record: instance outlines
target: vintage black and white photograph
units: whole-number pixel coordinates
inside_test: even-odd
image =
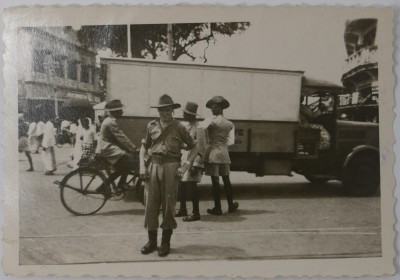
[[[183,268],[165,275],[186,275],[185,266],[194,267],[194,275],[220,275],[223,267],[234,267],[224,275],[241,276],[237,266],[243,262],[257,265],[257,271],[242,274],[264,276],[262,266],[274,266],[274,262],[287,262],[286,270],[276,270],[279,275],[296,275],[300,270],[297,261],[305,261],[310,272],[297,275],[318,275],[319,269],[338,261],[338,268],[324,274],[334,276],[379,274],[393,272],[393,198],[394,178],[391,172],[394,160],[390,150],[393,143],[391,106],[393,97],[391,10],[382,8],[241,8],[196,7],[168,7],[154,7],[154,14],[166,14],[156,18],[149,7],[88,7],[10,9],[6,15],[7,79],[5,106],[11,133],[6,136],[7,153],[5,164],[15,165],[15,170],[5,173],[5,187],[15,219],[8,226],[15,230],[15,245],[11,249],[15,263],[6,262],[5,267],[12,274],[23,275],[42,266],[57,275],[55,268],[69,274],[68,266],[77,265],[82,273],[73,275],[98,275],[99,270],[91,274],[85,265],[104,268],[100,275],[159,275],[157,271],[149,274],[128,269],[130,264],[146,267],[169,264]],[[125,273],[114,271],[111,265],[125,265]],[[20,15],[33,15],[27,22],[15,20]],[[215,274],[204,267],[217,266]]]

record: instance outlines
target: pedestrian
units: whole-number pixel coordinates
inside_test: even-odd
[[[32,120],[29,125],[28,134],[28,139],[29,149],[31,153],[37,154],[39,149],[39,142],[37,134],[37,125],[36,121],[32,119]]]
[[[31,167],[25,171],[29,171],[28,172],[34,171],[32,159],[30,152],[28,141],[28,131],[29,127],[27,123],[24,120],[22,116],[20,116],[18,120],[18,140],[19,138],[18,144],[18,148],[20,153],[24,152],[28,160],[30,166]]]
[[[77,122],[77,126],[75,138],[75,145],[73,151],[73,169],[79,168],[78,163],[82,156],[83,151],[82,150],[83,129],[80,118],[78,119]]]
[[[221,176],[224,184],[224,187],[228,204],[228,212],[231,213],[238,209],[239,203],[237,202],[233,202],[233,194],[232,187],[229,176],[230,172],[230,163],[231,163],[228,150],[228,145],[234,143],[234,124],[224,117],[223,110],[228,108],[230,105],[228,101],[222,96],[215,96],[206,103],[206,107],[210,109],[214,117],[210,120],[204,122],[204,126],[207,130],[208,138],[208,143],[205,155],[205,174],[211,176],[213,197],[214,201],[214,208],[206,210],[208,213],[214,215],[222,215],[222,211],[220,197],[220,191],[219,176]]]
[[[80,160],[79,158],[78,165],[83,156],[88,157],[93,154],[94,156],[95,150],[95,146],[97,139],[97,134],[94,127],[90,125],[89,119],[87,118],[81,118],[80,121],[81,124],[83,129],[81,137],[81,144],[82,154]]]
[[[115,171],[109,178],[110,180],[114,180],[120,177],[117,187],[122,187],[126,184],[126,180],[128,175],[128,171],[137,169],[138,163],[137,153],[135,156],[136,147],[120,128],[118,127],[117,120],[119,118],[123,115],[123,105],[120,100],[112,100],[106,104],[105,108],[110,114],[103,122],[101,128],[95,153],[100,155],[107,160],[108,163],[112,165]],[[108,199],[111,195],[111,191],[109,188],[105,189],[104,185],[102,185],[98,190],[103,192]]]
[[[71,137],[70,128],[71,122],[65,119],[61,121],[61,126],[60,126],[62,138],[62,143],[67,143],[71,146],[72,146]]]
[[[204,164],[203,160],[205,152],[206,141],[205,130],[199,126],[199,124],[196,119],[197,114],[198,104],[193,102],[188,102],[183,110],[183,119],[188,122],[185,126],[189,132],[193,139],[197,140],[197,145],[199,150],[198,154],[187,172],[185,172],[178,187],[178,197],[180,204],[179,210],[175,217],[183,217],[183,221],[186,222],[197,221],[201,219],[199,208],[199,200],[198,187],[197,185],[201,180],[204,168]],[[192,215],[187,216],[186,199],[186,194],[188,189],[191,189],[193,210],[192,211]],[[186,162],[189,150],[184,150],[182,156],[182,162]]]
[[[46,120],[47,120],[44,128],[43,139],[42,143],[43,151],[42,157],[45,167],[45,175],[54,175],[54,171],[56,171],[57,170],[56,165],[56,160],[54,147],[56,143],[55,134],[56,136],[56,131],[53,123],[55,119],[49,116],[45,116]]]
[[[198,152],[196,141],[190,135],[184,126],[178,121],[173,118],[174,109],[180,108],[181,105],[173,102],[172,98],[169,95],[165,94],[160,97],[157,105],[150,108],[157,108],[159,113],[159,119],[153,120],[147,125],[145,137],[142,141],[140,153],[140,177],[146,182],[145,189],[145,197],[146,201],[145,214],[145,221],[144,225],[148,232],[149,241],[141,250],[141,254],[149,254],[157,249],[157,232],[159,225],[159,218],[160,206],[162,209],[162,222],[160,226],[162,229],[162,239],[160,248],[158,250],[158,255],[162,257],[167,256],[170,251],[170,241],[173,231],[177,226],[175,218],[175,210],[178,184],[181,177],[190,167]],[[186,161],[181,167],[181,148],[184,143],[190,151]],[[145,163],[145,156],[149,156],[147,169]]]
[[[37,123],[36,132],[39,148],[43,147],[42,146],[43,136],[44,132],[45,124],[43,116],[41,116],[40,118],[39,116],[39,121]]]

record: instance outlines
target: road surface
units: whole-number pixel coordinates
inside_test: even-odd
[[[234,188],[234,199],[240,202],[239,211],[231,214],[227,213],[226,201],[222,200],[224,216],[212,216],[207,214],[206,209],[212,207],[211,185],[209,177],[203,177],[203,182],[200,186],[200,208],[202,220],[186,224],[178,218],[178,228],[174,231],[171,242],[171,254],[165,258],[159,258],[156,252],[145,256],[140,253],[140,249],[147,241],[147,231],[143,228],[144,218],[144,209],[133,193],[128,194],[124,200],[107,202],[103,209],[93,216],[78,217],[71,214],[64,209],[60,201],[59,188],[51,182],[62,179],[71,169],[67,165],[71,148],[56,148],[58,168],[55,176],[44,176],[43,165],[38,154],[33,155],[35,172],[26,172],[28,165],[25,155],[19,154],[20,258],[20,265],[100,263],[107,262],[137,262],[175,260],[185,261],[223,259],[240,259],[244,260],[265,259],[331,258],[342,257],[369,257],[381,255],[380,200],[379,196],[364,198],[345,197],[340,183],[334,182],[318,186],[312,185],[299,175],[291,177],[277,176],[269,176],[258,178],[251,174],[240,172],[233,172],[231,178]],[[187,202],[189,209],[191,211],[191,203]]]

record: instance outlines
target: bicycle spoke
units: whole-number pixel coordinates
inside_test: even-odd
[[[103,194],[95,190],[105,183],[105,178],[101,173],[94,169],[85,167],[73,171],[64,178],[60,194],[63,205],[67,210],[76,215],[88,215],[96,212],[104,205],[106,200]],[[79,188],[75,187],[79,184]]]

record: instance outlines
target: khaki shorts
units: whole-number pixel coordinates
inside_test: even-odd
[[[225,164],[209,163],[211,164],[206,164],[205,169],[205,175],[211,176],[213,177],[224,176],[228,176],[230,173],[230,166],[229,164]]]

